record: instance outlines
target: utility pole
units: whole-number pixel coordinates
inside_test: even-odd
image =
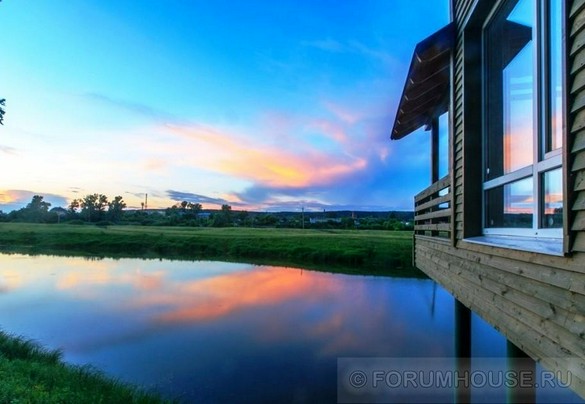
[[[304,231],[305,226],[304,211],[304,205],[302,208],[302,228]]]
[[[144,209],[148,209],[148,195],[146,192],[145,197]]]

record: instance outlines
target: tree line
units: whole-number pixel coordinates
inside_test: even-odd
[[[112,200],[103,194],[94,193],[71,201],[67,207],[53,207],[40,195],[33,196],[31,201],[24,207],[6,214],[0,211],[0,221],[7,222],[88,224],[105,226],[115,224],[129,224],[151,226],[227,227],[235,226],[240,227],[302,228],[331,229],[412,230],[412,212],[364,213],[355,216],[349,212],[280,212],[276,213],[262,212],[234,211],[230,205],[226,204],[215,210],[203,209],[201,204],[187,201],[178,202],[165,209],[126,209],[127,205],[121,196],[115,196]]]
[[[54,223],[64,221],[82,221],[93,223],[104,221],[110,221],[114,223],[120,222],[123,217],[124,210],[127,206],[121,196],[116,196],[110,201],[106,195],[97,194],[90,194],[82,198],[72,200],[67,209],[60,207],[51,208],[51,203],[45,201],[43,196],[39,195],[34,195],[29,203],[24,207],[6,214],[0,211],[0,220],[5,221],[39,223]]]

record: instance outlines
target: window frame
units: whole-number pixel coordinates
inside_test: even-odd
[[[566,236],[567,216],[567,189],[565,155],[565,149],[567,148],[566,121],[567,110],[566,99],[567,92],[565,75],[562,75],[561,104],[562,147],[547,152],[552,137],[551,76],[551,44],[550,29],[552,17],[549,0],[536,0],[533,19],[535,33],[532,38],[534,50],[532,94],[533,124],[532,143],[532,164],[507,173],[503,172],[497,177],[488,179],[488,164],[489,130],[490,86],[495,85],[489,82],[490,76],[487,69],[495,69],[490,65],[489,50],[489,27],[502,13],[511,12],[521,0],[498,0],[488,13],[481,28],[481,64],[482,86],[481,119],[481,149],[482,153],[481,170],[481,231],[484,236],[517,236],[535,238],[549,238],[561,240]],[[531,227],[489,227],[487,223],[487,192],[526,178],[532,178],[533,215]],[[543,228],[544,208],[544,173],[561,168],[563,192],[563,220],[560,227],[552,228]],[[561,72],[566,71],[565,44],[566,38],[561,34],[561,47],[558,51],[563,57],[561,63]],[[565,5],[561,4],[561,32],[566,30]],[[503,94],[500,100],[499,107],[503,107]]]

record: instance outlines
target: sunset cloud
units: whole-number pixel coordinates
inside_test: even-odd
[[[0,145],[0,152],[11,155],[15,155],[16,153],[16,149],[12,147],[3,145]]]
[[[187,139],[191,142],[193,149],[200,148],[214,158],[203,158],[204,168],[213,168],[219,172],[239,177],[269,186],[303,187],[305,186],[330,184],[342,176],[364,169],[367,165],[367,161],[363,158],[344,155],[330,155],[316,150],[305,154],[298,153],[260,144],[255,144],[240,136],[222,132],[213,129],[201,127],[168,127],[169,131]]]
[[[215,198],[197,194],[187,192],[183,192],[172,190],[168,190],[167,193],[168,197],[174,201],[185,201],[193,203],[199,203],[203,205],[211,205],[218,206],[226,204],[240,205],[232,199],[229,200],[221,198]]]
[[[0,209],[6,213],[15,210],[19,209],[30,202],[35,195],[40,195],[44,197],[44,201],[51,203],[52,207],[65,206],[69,203],[66,197],[49,193],[24,190],[0,190]]]

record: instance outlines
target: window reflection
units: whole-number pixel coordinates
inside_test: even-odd
[[[560,228],[563,224],[563,197],[562,172],[560,168],[544,173],[543,177],[544,197],[543,205],[544,209],[543,216],[543,222],[542,226],[545,228]]]
[[[560,230],[539,232],[539,228],[560,229],[563,225],[562,153],[548,153],[563,147],[564,128],[563,81],[563,2],[556,0],[506,0],[499,2],[483,30],[484,60],[484,139],[484,219],[486,228],[492,228],[490,234],[514,234],[562,237]],[[533,229],[529,231],[496,230],[511,227]]]
[[[491,179],[533,164],[534,113],[535,53],[533,35],[534,6],[531,0],[521,0],[506,12],[505,10],[491,22],[488,30],[487,43],[489,59],[488,64],[488,95],[489,99],[488,110],[489,115],[487,177]]]
[[[547,151],[555,150],[563,146],[562,132],[563,120],[562,85],[562,55],[561,51],[562,47],[562,25],[561,2],[557,0],[550,0],[550,17],[551,15],[549,30],[550,52],[550,97],[551,119],[551,125],[547,148]]]
[[[503,77],[503,104],[504,126],[504,173],[509,173],[525,166],[532,164],[533,160],[533,97],[534,75],[534,53],[532,35],[533,17],[534,13],[532,0],[523,0],[518,2],[508,16],[504,25],[505,36],[503,45],[504,51],[510,59],[506,66],[504,60]]]
[[[486,211],[487,215],[486,220],[486,227],[499,228],[531,228],[534,211],[533,188],[533,181],[531,177],[525,179],[501,186],[490,190],[486,192]]]
[[[439,178],[445,177],[448,173],[449,167],[449,143],[448,145],[449,137],[449,114],[450,113],[446,112],[438,118],[439,122],[439,170],[438,174]]]

